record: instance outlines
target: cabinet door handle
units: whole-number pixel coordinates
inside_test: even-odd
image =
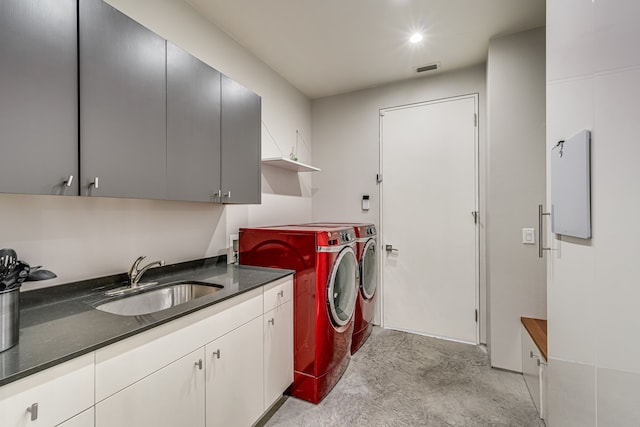
[[[200,360],[193,365],[197,366],[201,371],[203,368],[203,363],[202,359],[198,359]]]
[[[276,324],[275,323],[275,322],[274,318],[270,318],[272,319],[268,320],[268,323],[272,325]]]
[[[29,407],[27,408],[27,412],[30,413],[30,420],[32,421],[36,421],[38,417],[38,403],[34,403]]]
[[[225,198],[230,199],[231,197],[231,192],[230,190],[226,192],[223,196]]]
[[[541,366],[546,366],[547,364],[548,363],[544,362],[539,358],[537,360],[537,366],[541,367],[539,366],[543,365]]]
[[[543,228],[543,217],[552,215],[547,212],[543,212],[543,205],[539,203],[538,208],[538,254],[539,258],[543,258],[543,252],[552,250],[549,248],[545,248],[543,244],[543,235],[544,237]]]
[[[95,189],[99,189],[99,177],[95,177],[93,182],[92,182],[89,184],[89,188],[94,187]]]
[[[532,351],[530,351],[529,357],[532,358],[537,357],[535,358],[539,358],[541,356],[538,354],[536,354]]]
[[[64,195],[67,188],[71,187],[74,177],[73,175],[69,175],[66,180],[63,181],[61,188],[61,195]]]
[[[217,359],[220,359],[221,356],[220,349],[219,349],[211,354],[213,355],[211,356],[215,355]]]
[[[284,297],[284,292],[285,291],[281,290],[278,292],[278,296],[283,297]]]

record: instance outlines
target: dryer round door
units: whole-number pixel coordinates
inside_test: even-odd
[[[377,285],[377,267],[376,244],[375,239],[369,239],[366,243],[362,254],[362,258],[360,264],[360,285],[363,295],[367,299],[371,299],[375,293]]]
[[[356,276],[357,278],[357,264],[354,252],[351,248],[347,247],[340,252],[332,268],[330,276],[327,285],[327,298],[330,318],[335,326],[344,326],[351,320],[355,307],[357,295]]]

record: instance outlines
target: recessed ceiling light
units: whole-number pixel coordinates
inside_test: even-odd
[[[415,32],[417,33],[412,34],[410,38],[409,37],[409,41],[413,43],[417,43],[423,40],[423,36],[421,33]]]

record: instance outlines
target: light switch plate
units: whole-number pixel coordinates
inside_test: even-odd
[[[535,243],[535,229],[533,228],[523,228],[522,231],[522,242],[523,244],[534,245]]]

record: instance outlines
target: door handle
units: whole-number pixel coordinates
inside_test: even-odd
[[[478,211],[472,211],[471,214],[473,216],[474,220],[474,224],[476,224],[478,223],[479,213]]]
[[[538,208],[538,246],[539,258],[543,258],[543,251],[548,251],[552,248],[545,248],[543,244],[543,216],[550,216],[551,214],[547,212],[543,212],[543,205],[539,203]]]
[[[391,244],[387,244],[386,246],[385,244],[385,249],[387,253],[398,252],[398,249],[393,247]]]

